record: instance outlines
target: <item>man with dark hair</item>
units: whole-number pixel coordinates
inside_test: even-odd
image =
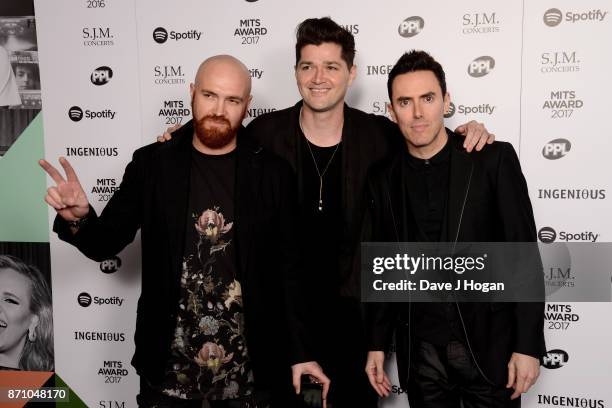
[[[399,146],[401,139],[394,124],[385,117],[365,113],[345,105],[345,96],[356,75],[356,68],[354,64],[355,44],[353,36],[329,17],[307,19],[298,25],[296,33],[296,57],[295,76],[302,100],[290,108],[260,116],[249,125],[249,133],[263,145],[287,160],[297,172],[302,244],[305,255],[305,270],[309,272],[308,280],[303,283],[302,293],[315,294],[310,318],[317,341],[313,349],[319,352],[310,359],[319,361],[332,382],[329,400],[335,408],[377,407],[377,398],[370,388],[363,370],[367,352],[359,295],[359,276],[353,263],[353,250],[358,239],[363,210],[361,206],[366,176],[369,168]],[[300,370],[300,365],[294,367],[294,381]],[[482,148],[487,139],[485,134],[479,141]],[[473,130],[478,131],[479,126],[472,123]]]
[[[364,241],[391,242],[536,242],[536,229],[526,183],[517,157],[510,143],[498,142],[484,150],[468,155],[463,151],[461,138],[444,127],[444,114],[450,103],[442,66],[424,51],[413,51],[403,55],[390,72],[388,81],[389,109],[405,140],[405,146],[391,159],[374,170],[368,181],[369,208],[364,225]],[[411,408],[480,408],[520,406],[520,396],[538,379],[539,359],[545,352],[543,332],[543,303],[449,303],[370,304],[367,308],[369,350],[366,370],[372,387],[383,397],[390,393],[390,383],[383,370],[384,352],[394,328],[400,383],[407,390]]]
[[[352,34],[327,17],[306,19],[297,26],[295,78],[302,99],[292,107],[260,116],[250,123],[247,130],[260,144],[288,161],[297,175],[301,245],[304,255],[303,266],[307,274],[301,282],[301,294],[312,298],[309,316],[316,354],[302,357],[304,361],[319,360],[332,383],[329,399],[334,408],[376,407],[378,398],[370,388],[363,370],[367,354],[359,293],[359,275],[356,271],[353,254],[358,241],[363,210],[362,205],[366,175],[372,165],[400,146],[401,138],[395,125],[385,117],[366,113],[345,105],[345,96],[356,75],[354,62],[355,44]],[[467,133],[466,144],[468,150],[482,148],[489,136],[482,125],[471,122],[457,129]],[[294,386],[298,387],[304,367],[299,363],[292,366]]]
[[[284,408],[292,406],[287,358],[301,362],[305,372],[323,383],[325,393],[330,382],[315,362],[301,359],[306,354],[300,347],[304,333],[300,328],[294,298],[298,261],[295,239],[295,197],[293,175],[287,163],[264,150],[245,134],[241,125],[251,99],[251,81],[247,68],[233,56],[220,55],[209,58],[200,65],[194,83],[190,84],[193,119],[179,130],[170,143],[149,145],[137,150],[127,167],[120,187],[99,216],[93,210],[73,169],[65,158],[59,159],[67,179],[45,160],[39,162],[56,184],[49,188],[45,201],[57,211],[54,229],[61,239],[75,246],[89,258],[99,262],[115,255],[131,242],[140,228],[142,245],[142,293],[138,303],[135,338],[136,348],[132,362],[140,377],[140,393],[137,398],[139,407],[201,407],[204,399],[214,408]]]

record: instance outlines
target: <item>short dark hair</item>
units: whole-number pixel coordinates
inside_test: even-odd
[[[314,18],[307,19],[300,23],[296,30],[296,44],[295,48],[296,54],[296,67],[300,60],[302,48],[308,45],[313,45],[317,46],[327,42],[337,44],[342,48],[341,57],[346,63],[349,69],[353,66],[355,53],[355,43],[353,35],[347,30],[328,17]]]
[[[387,83],[388,94],[391,102],[392,102],[392,85],[395,78],[400,75],[411,72],[420,71],[431,71],[436,76],[442,91],[442,96],[446,95],[447,90],[444,71],[442,67],[431,55],[424,51],[418,50],[413,50],[403,54],[390,71]]]

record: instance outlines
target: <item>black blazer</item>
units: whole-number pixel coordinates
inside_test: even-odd
[[[463,138],[447,130],[451,146],[449,186],[447,212],[442,234],[445,242],[536,242],[536,229],[527,187],[518,158],[511,144],[498,141],[479,152],[466,153],[462,147]],[[477,363],[490,381],[497,384],[505,384],[507,379],[507,364],[513,351],[539,358],[545,353],[543,329],[544,321],[544,302],[532,303],[458,303],[468,340]],[[363,241],[414,241],[415,222],[410,210],[409,193],[405,194],[404,169],[405,148],[392,161],[376,168],[368,179],[369,209],[363,224]],[[408,373],[412,340],[410,306],[398,304],[369,304],[368,309],[369,350],[384,350],[389,343],[393,330],[396,329],[396,342],[400,380],[405,387]],[[543,286],[543,277],[533,279],[539,283]]]
[[[344,122],[342,134],[342,170],[343,246],[339,258],[340,270],[341,294],[356,301],[359,299],[359,271],[352,263],[355,244],[359,241],[364,208],[364,197],[367,175],[373,164],[377,163],[402,146],[402,138],[396,125],[384,116],[368,114],[344,104]],[[265,148],[277,154],[288,162],[296,173],[298,185],[298,202],[303,202],[302,184],[302,146],[299,125],[299,115],[303,102],[299,101],[292,107],[262,115],[253,120],[247,127],[248,134]]]
[[[120,187],[99,216],[93,213],[76,235],[72,235],[66,222],[58,216],[53,227],[61,239],[74,245],[89,258],[100,261],[115,255],[134,239],[137,229],[141,229],[142,255],[142,291],[138,304],[135,339],[136,349],[132,362],[138,373],[152,383],[158,383],[163,375],[174,331],[179,300],[180,278],[188,205],[193,126],[191,121],[174,133],[172,140],[162,144],[156,143],[137,149],[126,169]],[[286,162],[264,150],[244,135],[243,127],[238,135],[235,199],[237,274],[242,284],[245,315],[245,334],[257,386],[271,388],[289,382],[289,362],[308,360],[301,341],[305,335],[299,327],[298,302],[291,293],[297,286],[297,247],[294,242],[295,185],[292,170]],[[287,331],[287,324],[292,324],[292,330]]]

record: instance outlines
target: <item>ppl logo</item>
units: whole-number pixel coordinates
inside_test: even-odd
[[[76,122],[80,121],[83,117],[83,112],[81,108],[77,106],[72,106],[69,110],[68,114],[70,119],[75,122]]]
[[[113,72],[111,68],[106,66],[101,66],[103,67],[96,68],[92,73],[90,77],[92,84],[99,86],[107,84],[113,76]]]
[[[78,295],[77,300],[80,306],[84,307],[88,307],[90,306],[92,302],[92,298],[88,293],[84,292],[83,292]]]
[[[162,44],[166,42],[168,38],[168,32],[162,27],[157,27],[153,32],[153,40],[159,44]]]
[[[548,351],[546,355],[542,357],[542,366],[548,369],[557,369],[562,367],[568,362],[569,358],[568,353],[562,350],[557,349],[555,350]]]
[[[398,31],[399,35],[405,38],[409,38],[417,35],[423,30],[424,26],[424,21],[422,17],[417,16],[413,16],[407,18],[399,24]]]
[[[103,273],[110,274],[116,272],[121,266],[122,262],[120,258],[116,256],[111,258],[110,258],[101,262],[100,263],[100,269]]]
[[[482,56],[477,58],[471,62],[468,66],[468,74],[475,78],[479,78],[487,75],[494,69],[495,65],[495,61],[492,57],[488,56]]]
[[[558,26],[561,22],[563,17],[562,13],[559,9],[553,8],[551,8],[544,13],[543,20],[544,22],[547,26],[552,27]]]
[[[542,153],[545,158],[549,160],[556,160],[561,158],[568,154],[571,149],[571,144],[568,140],[564,139],[556,139],[547,143],[542,149]]]
[[[445,118],[450,118],[454,115],[456,111],[456,107],[454,103],[451,102],[447,111],[445,112],[444,117]]]

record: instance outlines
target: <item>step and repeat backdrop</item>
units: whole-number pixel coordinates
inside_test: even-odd
[[[612,125],[606,115],[612,87],[609,77],[612,55],[608,39],[612,37],[612,4],[604,0],[557,0],[523,1],[479,0],[431,2],[384,1],[333,2],[326,0],[291,2],[280,0],[182,0],[172,2],[157,0],[37,0],[35,6],[46,159],[64,156],[73,164],[93,206],[100,211],[119,186],[123,170],[135,149],[151,142],[168,127],[188,121],[191,113],[188,87],[201,60],[221,52],[238,56],[248,67],[252,77],[254,98],[245,123],[262,114],[292,105],[299,99],[293,72],[295,27],[304,18],[330,16],[356,36],[358,76],[347,96],[348,103],[367,112],[386,115],[386,81],[389,70],[402,52],[415,48],[427,50],[443,64],[453,104],[446,123],[451,128],[472,119],[485,123],[498,139],[511,142],[519,154],[528,182],[540,238],[544,242],[609,242],[612,224],[609,192],[611,171]],[[139,379],[129,363],[133,352],[133,334],[140,283],[139,239],[115,257],[97,264],[51,234],[50,245],[55,347],[55,370],[91,408],[134,408]],[[539,382],[524,398],[524,407],[564,407],[612,408],[612,390],[610,384],[612,331],[610,303],[547,303],[546,312],[547,353]],[[409,406],[397,379],[393,354],[387,364],[394,383],[392,396],[379,404],[386,408]],[[546,272],[547,284],[573,285],[573,276],[581,272],[570,265]]]

